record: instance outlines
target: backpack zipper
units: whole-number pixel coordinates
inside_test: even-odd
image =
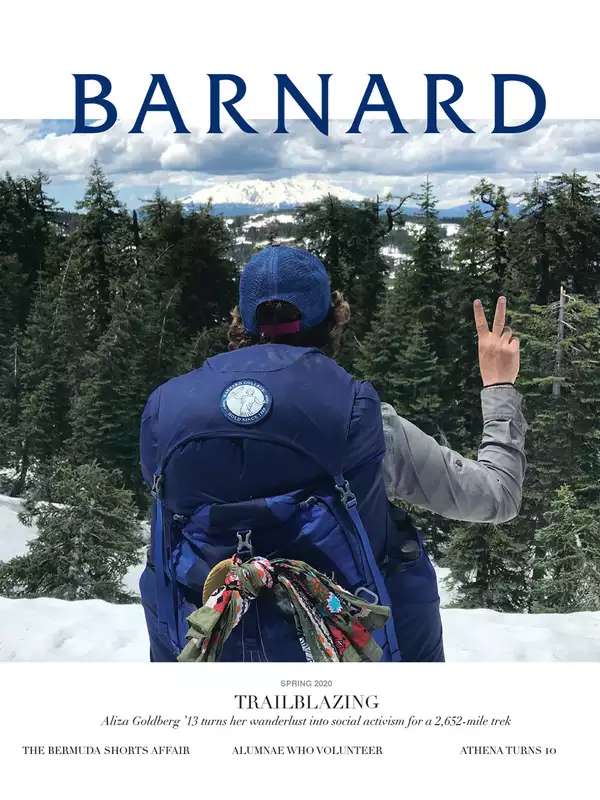
[[[254,436],[247,431],[218,430],[204,433],[196,433],[188,435],[172,446],[167,452],[158,470],[153,476],[153,480],[151,492],[154,497],[158,497],[161,495],[164,481],[164,471],[173,453],[178,449],[195,440],[215,439],[219,438],[240,439],[253,439],[261,441],[265,441],[282,446],[309,458],[323,471],[325,476],[329,474],[320,462],[301,446],[297,445],[290,441],[282,441],[277,437],[262,437]]]

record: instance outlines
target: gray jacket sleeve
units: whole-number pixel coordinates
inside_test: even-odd
[[[483,388],[481,395],[483,418],[483,432],[477,460],[468,459],[442,445],[405,419],[399,416],[391,405],[382,403],[382,412],[386,449],[384,460],[384,477],[389,500],[402,500],[429,510],[448,518],[472,522],[502,523],[514,518],[519,512],[526,465],[524,442],[527,425],[521,409],[521,395],[512,385]]]

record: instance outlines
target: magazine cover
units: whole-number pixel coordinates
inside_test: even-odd
[[[0,97],[0,751],[6,795],[25,800],[221,794],[369,797],[385,792],[466,798],[594,796],[600,652],[600,107],[594,92],[596,11],[580,0],[561,8],[508,1],[499,8],[460,2],[422,6],[306,3],[295,8],[267,0],[252,4],[57,3],[16,5],[3,11]]]

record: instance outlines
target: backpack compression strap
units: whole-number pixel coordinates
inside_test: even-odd
[[[154,564],[156,576],[156,608],[158,624],[171,647],[172,651],[176,655],[180,652],[183,635],[179,631],[179,615],[178,611],[179,601],[177,585],[170,567],[170,549],[171,543],[166,540],[165,529],[164,508],[161,493],[161,483],[160,476],[155,476],[152,488],[152,493],[154,500],[154,523],[152,535],[152,559]]]
[[[364,554],[371,572],[372,580],[377,592],[375,602],[388,606],[391,610],[391,602],[384,578],[376,561],[370,539],[360,516],[356,497],[352,491],[349,482],[340,474],[335,477],[336,488],[340,495],[341,501],[347,511],[359,537]],[[391,612],[384,627],[390,649],[391,661],[402,661],[393,618]],[[367,587],[363,587],[371,594]]]

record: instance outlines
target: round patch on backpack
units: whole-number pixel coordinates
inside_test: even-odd
[[[259,382],[251,379],[243,379],[230,384],[223,392],[220,403],[224,416],[232,422],[241,425],[254,425],[266,417],[271,409],[272,403],[272,397],[269,391]]]

